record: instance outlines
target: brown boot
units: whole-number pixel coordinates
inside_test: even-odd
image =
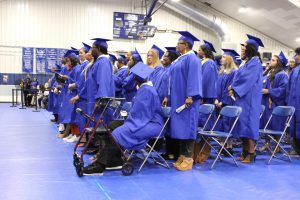
[[[180,155],[175,163],[173,163],[173,166],[176,168],[182,163],[185,158],[185,156],[184,155]]]
[[[193,166],[193,159],[191,158],[184,158],[184,159],[181,163],[176,169],[182,171],[184,171],[191,170]]]

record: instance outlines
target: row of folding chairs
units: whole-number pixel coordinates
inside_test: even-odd
[[[209,121],[210,121],[215,110],[215,106],[211,104],[204,104],[200,106],[199,112],[207,116],[204,126],[198,128],[198,135],[197,137],[204,140],[206,144],[210,146],[212,150],[216,152],[217,155],[214,160],[212,164],[210,169],[213,169],[217,161],[222,159],[221,153],[224,151],[231,157],[235,165],[238,166],[238,165],[234,157],[226,148],[228,140],[232,137],[232,133],[235,127],[240,115],[242,111],[242,107],[232,106],[226,106],[222,108],[211,130],[206,130],[207,125]],[[277,148],[281,148],[285,153],[285,154],[291,162],[290,157],[287,152],[281,144],[284,138],[285,133],[287,129],[290,125],[290,123],[295,111],[295,108],[290,106],[278,106],[273,109],[273,111],[264,128],[259,130],[260,137],[267,137],[271,139],[271,141],[275,142],[275,149],[271,152],[271,156],[267,163],[270,164],[272,159],[276,158],[275,151]],[[280,131],[276,130],[272,130],[268,128],[271,122],[274,117],[274,115],[286,118],[284,129]],[[230,128],[229,132],[224,132],[215,130],[217,125],[223,117],[225,117],[233,119],[233,122]],[[261,105],[260,119],[265,111],[265,106]],[[217,147],[213,146],[209,141],[214,141],[217,145]],[[279,139],[275,139],[276,135]],[[203,148],[199,151],[202,152]]]

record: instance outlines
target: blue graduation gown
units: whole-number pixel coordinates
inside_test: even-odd
[[[216,85],[218,77],[217,65],[216,64],[212,59],[205,59],[201,61],[202,65],[202,95],[202,103],[210,104],[214,104],[215,99],[217,96]],[[207,115],[199,114],[199,126],[203,127],[205,123],[208,116]],[[206,127],[207,131],[211,129],[216,118],[215,112],[214,112],[211,118]]]
[[[177,60],[173,62],[170,74],[171,78],[170,85],[171,107],[170,137],[178,139],[195,139],[198,122],[199,111],[200,99],[202,95],[202,80],[201,63],[198,57],[191,51],[184,55],[180,56]],[[193,104],[179,113],[176,113],[176,109],[184,104],[187,97],[193,97]]]
[[[50,89],[48,97],[48,106],[47,110],[48,112],[52,112],[53,110],[53,102],[54,94],[52,90],[53,86],[55,82],[55,76],[54,74],[51,78],[49,86]]]
[[[62,85],[62,91],[61,89],[62,99],[61,106],[59,112],[60,112],[59,116],[60,118],[59,119],[60,123],[67,124],[71,124],[76,123],[76,116],[75,105],[69,102],[72,97],[76,96],[76,91],[72,90],[73,91],[68,90],[68,85],[73,82],[73,81],[75,78],[75,71],[77,66],[76,66],[71,69],[67,69],[63,71],[62,75],[66,75],[68,76],[68,80],[67,83]]]
[[[84,71],[88,66],[89,62],[87,61],[86,61],[81,64],[81,71],[78,77],[77,78],[76,83],[77,95],[79,96],[79,100],[77,101],[75,106],[78,108],[82,109],[83,113],[87,113],[87,96],[85,88],[84,90],[85,76],[85,71]],[[82,132],[83,131],[86,120],[81,114],[77,113],[76,114],[76,122],[79,128],[80,132]]]
[[[135,74],[131,73],[123,80],[122,85],[122,93],[127,102],[131,102],[136,93],[137,89],[136,88],[136,81],[134,79],[134,75]]]
[[[217,94],[217,100],[220,102],[222,102],[223,107],[226,106],[230,106],[234,105],[234,101],[233,100],[228,94],[229,93],[228,88],[232,83],[236,70],[234,69],[233,68],[229,74],[227,74],[224,72],[223,71],[220,75],[219,73],[218,79],[216,84]],[[221,122],[219,127],[217,128],[220,132],[221,131],[229,132],[232,125],[233,120],[229,119],[231,118],[223,117],[220,122]]]
[[[236,97],[235,105],[242,107],[242,112],[239,119],[237,123],[236,130],[235,128],[236,133],[239,137],[252,139],[257,141],[259,134],[259,119],[261,107],[262,93],[262,66],[258,57],[253,57],[253,58],[240,67],[237,71],[235,75],[232,83],[232,87],[235,92],[235,99]]]
[[[113,76],[112,65],[110,61],[107,56],[103,55],[98,57],[98,59],[94,62],[93,66],[89,69],[87,75],[87,79],[85,83],[85,85],[87,92],[88,113],[91,114],[93,110],[96,100],[101,98],[104,97],[114,97],[115,93],[115,88]]]
[[[164,97],[163,90],[163,79],[165,70],[163,66],[157,66],[153,69],[155,70],[150,74],[149,79],[153,84],[159,96],[161,102],[162,102],[165,96]]]
[[[215,99],[217,97],[216,84],[218,77],[218,72],[217,67],[214,61],[210,59],[204,59],[206,60],[202,60],[202,90],[203,98],[211,98]]]
[[[123,125],[114,130],[112,134],[113,136],[120,145],[126,149],[132,150],[136,150],[141,149],[145,146],[149,139],[157,136],[161,130],[163,126],[163,120],[161,106],[158,95],[154,87],[149,85],[143,84],[138,90],[136,95],[132,102],[132,107],[129,113],[128,117],[125,121]]]
[[[290,75],[289,81],[288,84],[288,105],[290,106],[294,106],[295,108],[295,113],[291,122],[290,131],[291,136],[295,138],[300,139],[300,66],[297,66],[297,67],[293,69]]]
[[[114,75],[115,91],[115,95],[116,97],[120,97],[124,96],[122,94],[122,83],[126,77],[127,72],[128,68],[127,66],[124,66],[119,69],[118,70]]]
[[[62,96],[59,92],[59,94],[56,94],[53,92],[52,91],[53,95],[53,104],[52,113],[55,114],[59,114],[59,110],[62,97],[61,99],[61,95]],[[53,85],[53,88],[57,86],[59,84],[55,81]]]
[[[264,83],[263,82],[264,88],[269,90],[269,94],[264,94],[262,98],[262,103],[265,107],[265,111],[262,117],[260,128],[264,128],[268,120],[271,115],[274,108],[274,107],[279,106],[283,106],[287,104],[285,104],[286,94],[286,89],[288,82],[288,77],[286,73],[282,70],[276,74],[272,83],[271,83],[268,75],[266,78],[266,83]],[[285,123],[286,118],[279,117],[274,115],[268,127],[270,129],[281,131],[284,129]],[[270,105],[269,103],[269,99],[270,99],[272,103]]]

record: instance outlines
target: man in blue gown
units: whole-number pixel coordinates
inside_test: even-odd
[[[201,63],[199,58],[195,54],[192,49],[195,41],[199,41],[197,38],[187,31],[180,31],[181,36],[178,41],[176,49],[181,55],[178,59],[173,62],[170,74],[171,78],[170,84],[171,116],[170,137],[172,138],[179,139],[180,147],[180,155],[176,162],[173,164],[176,169],[184,171],[185,170],[191,170],[193,165],[192,152],[193,154],[194,141],[196,138],[196,133],[198,124],[198,120],[200,101],[202,94],[202,82]]]
[[[127,71],[128,68],[126,64],[127,64],[126,59],[124,55],[120,55],[117,59],[117,65],[118,69],[114,75],[115,89],[115,96],[120,98],[123,97],[122,92],[122,83],[126,77]]]
[[[158,95],[151,81],[147,81],[148,77],[154,70],[139,61],[131,70],[132,73],[136,82],[139,87],[137,93],[132,102],[132,107],[126,120],[125,120],[123,125],[115,129],[110,126],[113,130],[112,135],[114,139],[123,149],[136,150],[144,148],[148,141],[150,139],[158,135],[163,126],[162,110]],[[83,169],[85,175],[101,175],[107,166],[113,166],[111,165],[121,164],[121,153],[119,148],[114,143],[110,137],[101,151],[93,163]]]

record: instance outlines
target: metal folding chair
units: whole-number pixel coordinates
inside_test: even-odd
[[[288,158],[291,163],[291,159],[288,153],[283,147],[281,144],[282,141],[284,137],[285,133],[287,129],[290,125],[290,123],[295,111],[295,108],[291,106],[278,106],[274,108],[272,113],[265,126],[264,129],[260,129],[259,131],[262,136],[264,135],[268,137],[273,141],[275,142],[276,146],[273,151],[271,150],[272,155],[271,156],[267,164],[270,164],[271,161],[274,157],[277,158],[275,155],[276,151],[277,148],[281,148],[284,152],[284,155],[288,157]],[[281,131],[268,129],[268,125],[269,125],[273,117],[274,116],[286,117],[285,125],[284,130]],[[278,141],[275,138],[275,136],[279,136],[280,137]]]
[[[147,152],[146,156],[143,161],[138,171],[140,172],[150,155],[155,164],[156,164],[160,165],[169,169],[170,168],[168,164],[164,158],[154,149],[156,144],[157,143],[159,139],[163,137],[163,134],[168,123],[170,119],[170,114],[171,108],[169,107],[162,107],[163,115],[165,119],[165,122],[162,128],[157,137],[154,138],[155,140],[152,146],[147,143],[146,147],[150,148],[151,149]],[[153,152],[159,159],[163,162],[158,161],[158,159],[154,157]]]
[[[215,164],[218,159],[222,160],[221,153],[224,150],[233,160],[236,166],[238,166],[236,161],[232,154],[225,147],[227,143],[229,138],[232,136],[232,132],[237,122],[242,111],[242,107],[232,106],[226,106],[221,109],[220,113],[211,130],[209,131],[204,131],[200,132],[202,138],[205,142],[205,144],[208,144],[217,154],[217,156],[213,162],[213,163],[210,169],[214,169],[213,168]],[[229,132],[214,131],[215,128],[221,118],[222,117],[226,117],[235,119],[231,127]],[[218,150],[210,144],[209,140],[211,139],[217,143],[221,148]],[[222,139],[222,143],[218,140]],[[201,153],[203,149],[203,147],[200,152]]]
[[[262,105],[261,106],[260,118],[259,116],[260,120],[263,115],[265,111],[265,107],[266,106]]]
[[[208,115],[208,116],[203,127],[198,127],[197,130],[197,137],[196,142],[200,142],[201,138],[201,133],[206,130],[206,127],[209,121],[210,120],[215,109],[215,105],[211,104],[204,104],[200,105],[199,109],[199,113],[201,114]]]

